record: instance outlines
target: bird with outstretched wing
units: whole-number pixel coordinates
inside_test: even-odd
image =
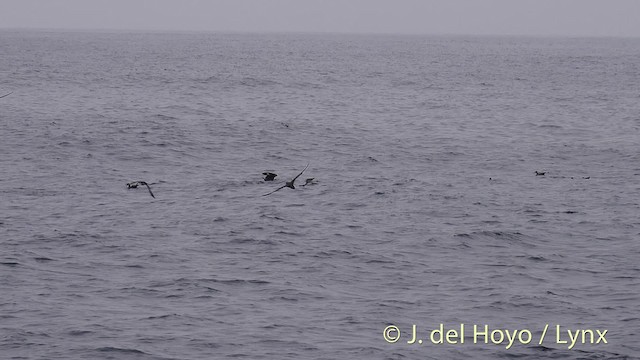
[[[269,193],[263,195],[261,196],[266,196],[278,191],[286,187],[293,189],[295,189],[294,183],[297,178],[302,175],[309,165],[309,162],[304,169],[295,177],[290,181],[288,181],[282,186],[276,189]]]
[[[146,186],[150,194],[154,199],[155,197],[149,185],[149,184],[144,181],[134,181],[132,182],[127,183],[127,188],[130,189],[134,189],[138,187],[139,185],[143,185]]]

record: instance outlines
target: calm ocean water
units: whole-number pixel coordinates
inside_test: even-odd
[[[3,359],[542,359],[640,359],[640,198],[640,39],[593,39],[251,34],[61,32],[4,30],[0,32],[0,95],[14,91],[0,102],[0,353]],[[296,175],[309,163],[298,184],[313,176],[318,183],[263,196]],[[151,183],[155,199],[143,188],[128,190],[125,183],[138,180]],[[438,345],[440,324],[458,332]],[[262,181],[264,170],[279,174],[274,183]],[[569,332],[580,335],[573,347]],[[411,344],[414,323],[418,340]]]

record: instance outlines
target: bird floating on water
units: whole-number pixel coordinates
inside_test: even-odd
[[[269,172],[264,172],[262,173],[264,176],[264,181],[273,181],[277,175],[277,174]]]
[[[293,189],[295,189],[294,183],[297,178],[302,175],[303,172],[308,168],[309,164],[309,162],[304,169],[295,177],[290,181],[288,181],[282,186],[269,193],[263,195],[261,196],[266,196],[278,191],[286,187]]]
[[[543,176],[547,173],[544,171],[537,171],[536,169],[535,174],[537,176]]]
[[[317,183],[315,180],[315,178],[308,178],[304,181],[306,182],[300,186],[302,186],[313,185]]]
[[[146,186],[150,194],[154,199],[155,197],[149,185],[144,181],[134,181],[126,184],[128,189],[135,189],[139,186],[141,185]]]

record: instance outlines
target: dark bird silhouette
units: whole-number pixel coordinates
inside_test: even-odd
[[[264,181],[273,181],[277,175],[277,174],[269,172],[264,172],[262,173],[264,176]]]
[[[547,173],[546,172],[542,171],[537,171],[536,169],[535,174],[537,176],[543,176]]]
[[[11,93],[8,93],[4,95],[0,96],[0,98],[3,98],[12,94],[14,92],[9,92]]]
[[[308,178],[304,181],[306,182],[300,186],[303,186],[312,185],[316,183],[314,180],[316,178]]]
[[[155,198],[154,194],[153,194],[149,185],[144,181],[135,181],[127,183],[127,188],[130,189],[134,189],[138,188],[138,186],[142,185],[146,186],[150,194],[153,198]]]
[[[297,178],[302,175],[303,172],[308,168],[309,164],[307,164],[307,166],[295,177],[290,181],[288,181],[282,186],[269,193],[263,195],[261,196],[266,196],[278,191],[286,187],[293,189],[295,189],[294,183]]]

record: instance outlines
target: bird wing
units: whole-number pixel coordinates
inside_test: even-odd
[[[8,93],[4,95],[0,96],[0,98],[6,97],[7,96],[13,93],[14,92],[9,92],[11,93]]]
[[[298,177],[301,176],[304,171],[308,168],[309,164],[309,162],[306,167],[295,177],[291,180],[291,184],[293,185],[293,184]]]
[[[269,193],[263,195],[261,196],[266,196],[278,191],[284,188],[285,187],[287,186],[285,185],[282,186],[276,189]]]
[[[147,187],[147,188],[150,194],[153,198],[155,198],[154,194],[153,194],[149,185],[145,182],[142,183]]]

